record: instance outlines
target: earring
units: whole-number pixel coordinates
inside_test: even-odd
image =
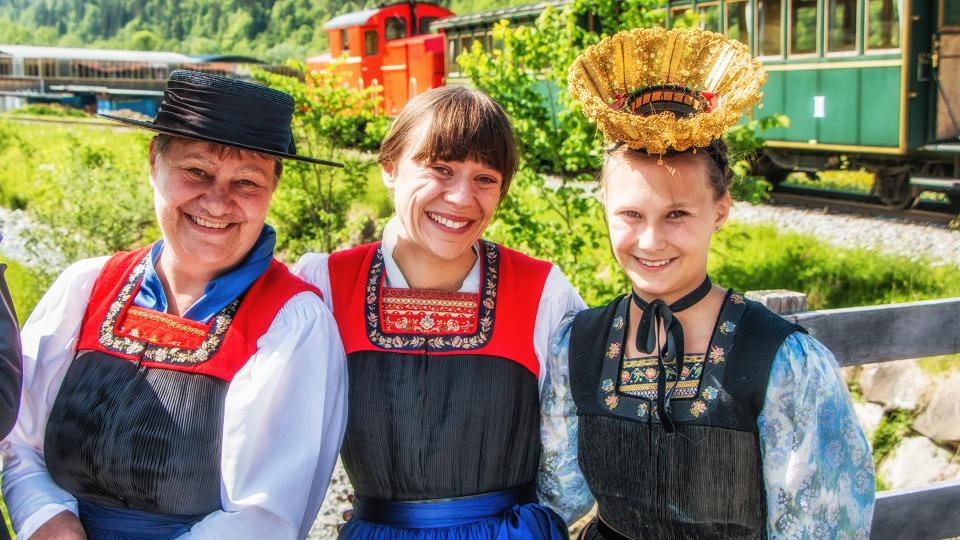
[[[718,232],[722,229],[721,228],[720,226],[716,226],[715,229],[716,232]]]

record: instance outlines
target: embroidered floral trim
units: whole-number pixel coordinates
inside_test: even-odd
[[[601,404],[615,416],[633,419],[653,418],[659,420],[655,405],[660,378],[663,378],[673,400],[691,400],[671,409],[671,416],[675,422],[708,421],[712,411],[725,401],[720,397],[724,392],[722,383],[726,360],[734,339],[734,332],[747,306],[742,296],[728,290],[729,303],[725,301],[706,353],[686,355],[678,377],[676,363],[665,363],[661,373],[656,356],[623,360],[623,344],[626,337],[624,328],[628,323],[629,297],[622,297],[607,333],[598,386],[598,397]]]
[[[209,329],[199,347],[195,348],[185,348],[165,345],[160,343],[151,343],[135,337],[119,335],[115,331],[121,318],[126,316],[132,301],[132,296],[144,274],[149,254],[147,254],[129,275],[120,292],[111,304],[101,325],[99,339],[101,345],[109,351],[131,356],[138,356],[146,360],[158,363],[195,365],[209,360],[218,350],[238,308],[240,300],[236,299],[220,311],[211,321]],[[177,321],[168,320],[172,323]]]
[[[479,294],[392,288],[383,287],[381,291],[381,306],[382,326],[385,333],[429,334],[433,335],[476,332],[479,303]]]
[[[710,350],[708,358],[710,364],[719,364],[725,361],[725,352],[722,347],[717,345],[713,345]]]
[[[368,339],[377,347],[390,350],[419,350],[428,349],[436,351],[467,350],[477,349],[486,345],[492,336],[499,279],[499,249],[494,243],[481,240],[482,289],[470,305],[473,312],[468,325],[466,317],[470,295],[464,295],[445,297],[432,291],[394,293],[399,289],[390,289],[383,286],[385,266],[381,247],[376,250],[368,272],[365,290],[365,321]],[[404,321],[403,308],[395,309],[399,304],[412,299],[429,299],[435,302],[431,305],[418,303]],[[408,300],[396,300],[401,296]]]
[[[143,309],[131,309],[126,313],[128,317],[140,318],[159,323],[175,330],[198,336],[205,336],[206,332],[198,328],[184,324],[158,313]]]
[[[699,417],[707,411],[707,407],[706,403],[702,400],[696,400],[691,404],[690,409],[691,415],[695,417]]]
[[[624,360],[621,372],[621,392],[651,400],[656,399],[659,374],[656,357],[647,357],[638,359]],[[669,366],[665,366],[666,385],[668,389],[673,389],[672,399],[691,399],[696,396],[704,369],[704,354],[690,354],[686,356],[679,380],[676,375],[676,370]]]

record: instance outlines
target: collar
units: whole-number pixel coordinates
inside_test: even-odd
[[[393,253],[396,247],[401,226],[398,218],[394,216],[385,225],[382,238],[381,248],[386,272],[386,286],[394,288],[410,288],[393,257]],[[480,291],[481,269],[478,243],[471,246],[477,257],[473,266],[463,282],[458,292],[471,293],[476,293]]]

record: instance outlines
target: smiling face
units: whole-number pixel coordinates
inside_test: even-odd
[[[728,217],[731,196],[727,192],[718,198],[709,184],[707,168],[702,160],[688,154],[665,158],[662,165],[654,158],[616,152],[605,163],[603,176],[604,184],[601,196],[605,206],[611,244],[616,259],[631,281],[636,292],[646,300],[660,299],[672,303],[696,288],[705,277],[710,240],[713,233]]]
[[[419,257],[429,258],[431,263],[455,262],[474,257],[471,247],[483,234],[499,204],[503,179],[501,173],[489,165],[468,159],[464,161],[416,159],[419,147],[407,148],[400,160],[383,166],[383,181],[393,193],[396,211],[401,226],[400,239],[404,249],[414,249]],[[410,134],[409,141],[422,141],[431,125],[430,118],[425,118]]]
[[[163,257],[215,276],[228,270],[240,262],[254,245],[261,232],[272,195],[275,189],[275,159],[259,154],[183,138],[173,138],[159,153],[155,140],[150,145],[151,183],[154,189],[155,212],[165,240]]]

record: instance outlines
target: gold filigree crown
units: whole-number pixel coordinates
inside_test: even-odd
[[[609,142],[622,141],[632,148],[645,150],[652,154],[664,154],[669,150],[684,151],[692,147],[705,147],[735,124],[744,112],[760,102],[762,95],[760,89],[767,77],[760,63],[751,57],[746,46],[717,33],[696,29],[647,28],[619,32],[590,47],[574,61],[569,70],[568,81],[570,94],[580,102],[585,116],[595,122]]]

